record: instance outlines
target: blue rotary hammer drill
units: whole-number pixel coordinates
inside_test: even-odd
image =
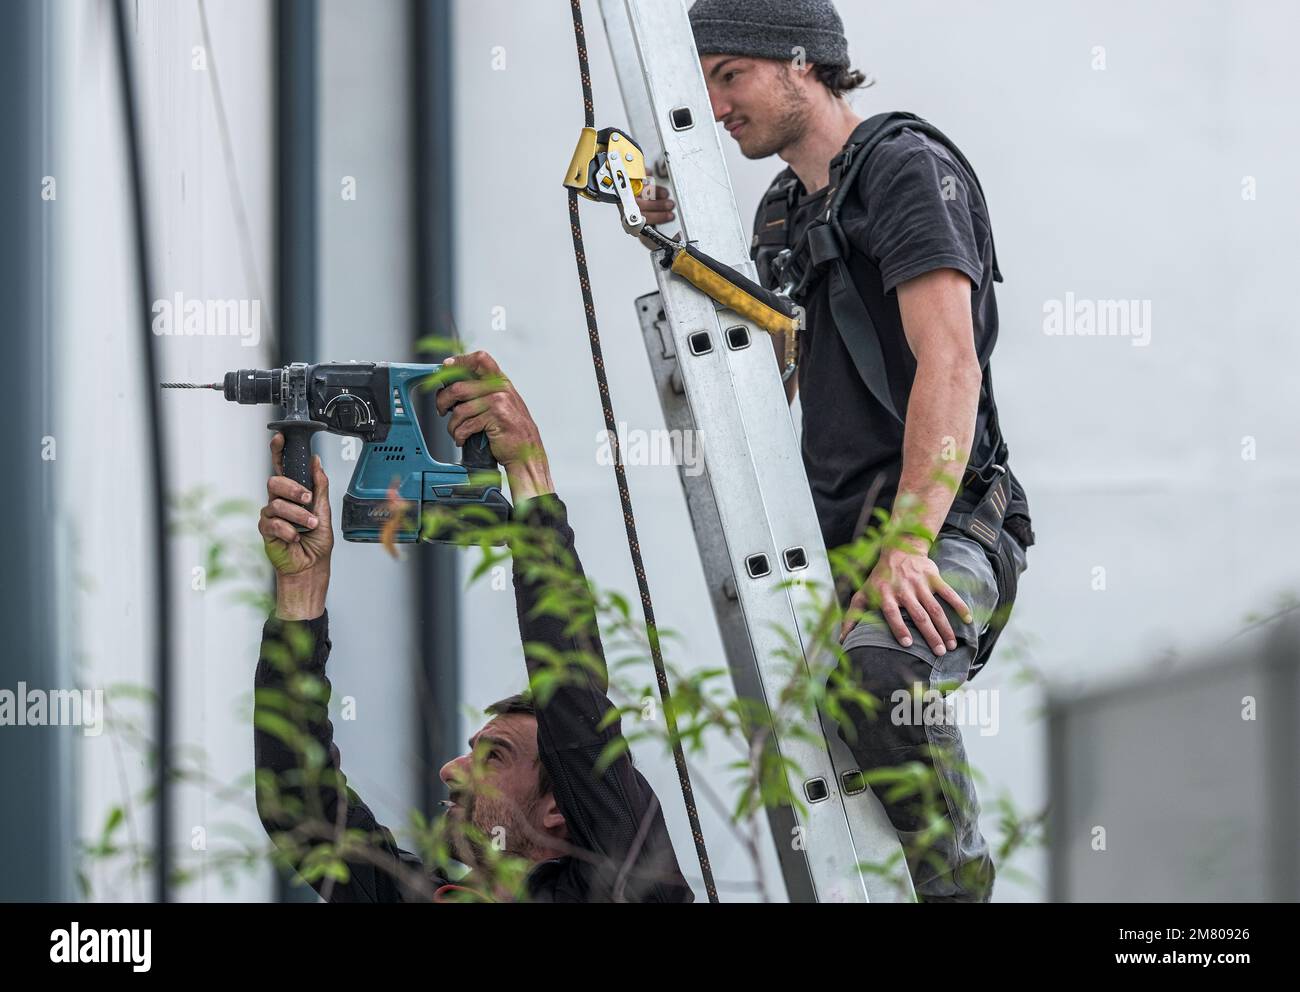
[[[163,388],[192,388],[221,390],[228,401],[244,404],[280,404],[284,416],[267,427],[284,435],[283,466],[286,475],[311,490],[312,435],[320,431],[362,439],[364,447],[343,499],[342,532],[346,541],[412,543],[421,541],[421,525],[427,511],[443,509],[446,523],[425,533],[425,541],[454,544],[457,527],[451,523],[487,525],[508,519],[512,508],[502,492],[500,471],[483,432],[470,437],[463,448],[461,465],[443,463],[432,458],[416,417],[413,388],[440,374],[441,385],[470,375],[452,365],[353,363],[293,364],[281,369],[247,369],[227,373],[222,384],[162,383]]]

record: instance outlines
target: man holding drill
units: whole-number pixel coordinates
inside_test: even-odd
[[[806,308],[808,328],[800,334],[798,376],[787,384],[787,396],[802,395],[802,455],[827,548],[854,542],[874,507],[887,511],[904,536],[881,549],[863,586],[853,593],[841,636],[858,683],[884,704],[875,717],[862,713],[842,733],[864,770],[920,761],[935,770],[948,829],[937,841],[915,799],[881,799],[907,853],[915,889],[921,901],[988,901],[996,872],[978,822],[979,808],[959,732],[951,723],[895,724],[889,717],[893,703],[918,691],[948,691],[982,668],[1010,610],[1033,537],[1024,491],[1011,473],[997,418],[988,359],[998,330],[993,283],[999,281],[989,213],[975,174],[959,151],[931,126],[910,115],[884,115],[864,121],[844,98],[865,80],[851,68],[843,26],[831,0],[698,0],[689,12],[714,113],[748,159],[777,155],[787,164],[760,203],[754,229],[754,257],[765,286],[786,291]],[[662,188],[638,202],[651,225],[672,219],[674,205]],[[877,610],[883,624],[863,615]]]
[[[276,573],[276,612],[266,623],[256,677],[255,743],[259,812],[264,826],[299,873],[332,902],[442,901],[510,898],[491,868],[505,854],[525,864],[524,897],[537,902],[690,902],[694,898],[677,864],[657,796],[623,749],[606,770],[598,771],[600,758],[621,735],[620,721],[604,722],[612,706],[594,608],[586,604],[578,617],[544,610],[541,599],[561,580],[569,591],[586,589],[563,502],[557,498],[538,430],[525,404],[490,356],[482,352],[450,359],[478,376],[441,389],[436,402],[457,445],[484,431],[509,481],[515,520],[526,527],[526,545],[514,548],[514,582],[521,641],[545,646],[550,657],[585,656],[587,664],[571,663],[543,705],[522,693],[488,707],[489,720],[469,741],[470,752],[445,763],[439,775],[450,791],[446,817],[452,852],[472,871],[457,882],[399,846],[345,781],[326,708],[331,685],[324,671],[330,650],[326,605],[333,537],[328,480],[317,457],[313,462],[313,494],[283,475],[281,434],[271,444],[275,470],[258,526]],[[339,844],[347,878],[322,875],[320,847]],[[530,677],[544,664],[537,653],[525,650]]]

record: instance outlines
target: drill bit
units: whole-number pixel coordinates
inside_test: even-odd
[[[165,389],[200,389],[223,390],[224,386],[220,383],[204,384],[169,382],[164,382],[159,385]]]

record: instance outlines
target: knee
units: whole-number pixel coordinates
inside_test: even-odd
[[[932,670],[930,663],[906,651],[873,646],[863,646],[850,649],[848,656],[855,686],[871,694],[884,706],[900,701],[904,692],[909,699],[914,693],[929,689]]]
[[[885,746],[917,745],[926,743],[925,728],[910,720],[902,721],[894,720],[891,715],[904,705],[910,711],[912,697],[930,687],[931,669],[929,663],[908,652],[873,646],[861,646],[848,650],[851,680],[846,693],[852,699],[851,693],[866,693],[873,702],[869,713],[859,702],[851,702],[843,708],[853,714],[852,728],[840,727],[840,736],[852,745],[855,737],[860,741],[873,741]]]

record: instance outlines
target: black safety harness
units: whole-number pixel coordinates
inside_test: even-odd
[[[879,333],[848,268],[852,250],[841,223],[841,212],[870,153],[884,140],[906,128],[928,136],[944,145],[974,178],[976,174],[958,147],[933,125],[908,112],[887,112],[861,122],[830,166],[826,210],[810,223],[793,246],[789,240],[800,183],[790,168],[783,170],[766,194],[756,218],[751,254],[763,283],[804,306],[822,279],[826,281],[833,322],[868,392],[900,423],[905,423],[890,391]],[[982,466],[968,466],[961,489],[979,496],[973,510],[952,509],[943,524],[971,537],[986,549],[997,577],[1000,605],[1014,599],[1017,572],[1009,563],[1003,525],[1010,497],[1007,468],[1008,450],[1001,432],[993,396],[989,358],[997,337],[995,328],[976,353],[983,373],[981,389],[988,401],[987,429],[993,441],[993,453]],[[1002,624],[992,622],[969,672],[972,678],[988,660]],[[994,248],[993,279],[1002,282]]]

